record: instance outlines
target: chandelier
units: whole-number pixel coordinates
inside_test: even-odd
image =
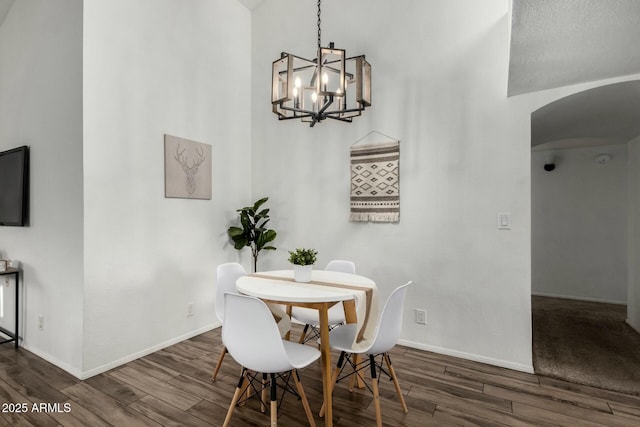
[[[317,57],[310,60],[282,51],[280,59],[273,62],[272,71],[272,109],[280,120],[300,119],[304,122],[309,122],[311,127],[327,118],[348,122],[360,115],[365,108],[371,105],[371,66],[362,55],[345,59],[345,50],[335,48],[332,41],[328,47],[321,47],[321,0],[317,1]]]

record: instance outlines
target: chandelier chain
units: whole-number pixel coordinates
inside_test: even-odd
[[[317,36],[318,51],[321,47],[321,0],[318,0],[317,5],[318,9],[317,16],[318,38]]]

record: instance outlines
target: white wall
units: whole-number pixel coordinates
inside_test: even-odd
[[[531,168],[532,192],[532,290],[534,294],[619,303],[625,303],[627,299],[627,145],[619,145],[532,152]],[[556,157],[556,169],[550,172],[544,171],[545,158],[550,152]],[[601,152],[611,155],[611,160],[605,164],[596,163],[596,158]]]
[[[212,327],[216,321],[214,306],[216,264],[237,259],[237,252],[227,244],[226,230],[236,215],[235,209],[250,202],[251,169],[250,156],[250,77],[251,21],[250,12],[238,2],[222,0],[175,1],[171,0],[84,0],[84,76],[85,254],[84,375],[95,374],[119,363]],[[213,199],[207,200],[164,199],[164,164],[163,137],[166,133],[210,144],[213,149]],[[194,317],[186,317],[188,302],[194,302]]]
[[[25,261],[27,284],[27,343],[78,376],[88,376],[214,325],[215,265],[239,257],[228,245],[225,230],[236,217],[235,208],[269,194],[279,250],[262,256],[260,269],[286,267],[286,249],[306,244],[320,249],[320,265],[332,258],[352,258],[362,273],[376,279],[384,297],[406,279],[415,281],[407,302],[403,343],[523,370],[531,370],[530,297],[530,113],[539,107],[569,94],[618,80],[577,85],[506,99],[509,18],[507,0],[450,2],[327,1],[323,4],[323,41],[334,41],[351,55],[365,53],[374,68],[374,106],[352,124],[322,123],[311,129],[298,122],[278,122],[269,109],[270,64],[284,50],[311,57],[315,50],[315,5],[293,0],[268,0],[254,11],[253,18],[239,3],[226,1],[94,0],[75,1],[19,0],[0,31],[0,145],[7,148],[26,143],[32,146],[32,226],[26,229],[0,229],[0,252]],[[400,225],[348,223],[348,146],[373,129],[401,139],[402,209]],[[163,199],[163,133],[169,133],[214,145],[213,201]],[[513,231],[496,231],[495,216],[500,210],[513,212]],[[413,325],[413,308],[428,308],[428,326]],[[44,333],[37,331],[33,316],[42,313],[48,318]],[[195,316],[186,318],[186,303],[195,302]],[[83,73],[81,47],[84,38],[84,95],[79,82]],[[83,305],[83,226],[85,288]]]
[[[628,143],[628,160],[629,164],[628,171],[628,209],[629,226],[628,253],[628,288],[627,321],[634,329],[640,333],[640,264],[637,259],[640,255],[640,146],[640,137],[633,140]]]
[[[30,225],[26,227],[0,227],[0,251],[4,257],[20,260],[24,270],[24,304],[20,329],[24,347],[78,376],[82,368],[83,228],[82,97],[82,0],[21,0],[15,2],[0,29],[0,151],[26,144],[30,147],[31,172],[30,177]],[[44,316],[44,331],[38,330],[37,316]]]
[[[279,233],[278,250],[265,256],[261,268],[287,267],[286,250],[300,245],[318,248],[320,266],[335,257],[355,260],[359,272],[375,279],[385,299],[395,287],[412,278],[414,282],[406,303],[403,343],[522,370],[531,370],[530,263],[529,105],[506,98],[509,36],[508,1],[409,1],[391,2],[379,0],[325,1],[322,5],[322,34],[324,46],[333,41],[349,55],[365,54],[373,69],[373,106],[351,124],[324,122],[312,128],[297,121],[279,122],[270,109],[270,64],[284,51],[312,58],[316,52],[316,11],[314,3],[291,0],[269,0],[253,11],[253,197],[271,196],[273,225]],[[401,140],[401,219],[399,224],[349,223],[349,146],[373,129]],[[513,230],[496,230],[496,213],[505,211],[513,213]],[[428,326],[414,325],[414,308],[427,308]]]

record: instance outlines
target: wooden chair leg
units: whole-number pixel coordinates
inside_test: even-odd
[[[300,344],[304,344],[304,342],[307,332],[309,328],[309,324],[305,324],[305,325],[301,334],[300,339],[299,337],[299,342]]]
[[[331,393],[334,390],[337,379],[338,376],[343,364],[344,358],[346,354],[345,352],[341,352],[338,361],[336,368],[333,373],[331,381]],[[325,409],[324,401],[319,412],[319,415],[321,418],[324,417]]]
[[[246,403],[251,396],[251,390],[249,376],[247,370],[247,375],[245,375],[243,386],[244,393],[243,394],[241,403],[238,405],[242,407],[246,405]],[[244,371],[244,368],[240,368],[243,369]]]
[[[223,346],[223,348],[219,357],[215,368],[212,374],[212,379],[211,377],[212,382],[215,382],[218,373],[221,367],[224,358],[227,352],[228,352],[226,346]]]
[[[354,385],[355,385],[358,386],[356,387],[362,389],[366,386],[362,377],[359,373],[356,372],[351,378],[350,380],[350,384],[349,391],[353,393]],[[360,354],[354,354],[353,364],[357,367],[360,362]],[[357,385],[356,384],[357,381]]]
[[[294,370],[290,373],[293,377],[298,393],[299,394],[306,414],[311,427],[316,427],[315,421],[312,413],[305,393],[300,380],[297,370]]]
[[[349,379],[349,392],[353,392],[357,377],[359,380],[359,374],[356,369],[354,367],[354,371],[351,375]],[[359,355],[354,355],[353,358],[353,363],[357,368],[357,364]]]
[[[272,372],[270,380],[271,381],[270,386],[270,410],[271,422],[270,426],[277,427],[277,395],[276,380],[276,376]]]
[[[240,397],[242,393],[242,389],[246,379],[246,375],[247,371],[243,369],[236,389],[234,394],[224,422],[223,427],[228,427],[234,410]]]
[[[384,353],[383,357],[386,363],[390,374],[394,383],[395,389],[403,409],[404,413],[408,413],[408,408],[405,402],[398,380],[394,369],[391,363],[390,357],[388,353]]]
[[[372,387],[374,398],[374,403],[376,414],[376,423],[377,427],[382,427],[381,414],[379,395],[378,380],[376,370],[375,360],[373,355],[369,356],[370,361],[370,365],[372,381]]]
[[[357,387],[361,389],[365,388],[365,385],[364,380],[362,376],[358,375],[357,378]],[[356,359],[357,362],[360,362],[359,354],[358,357]]]
[[[337,377],[341,369],[337,367],[334,371],[332,376],[331,383],[331,392],[332,390],[332,393],[336,383]],[[324,401],[319,412],[319,415],[321,418],[324,417],[325,409]]]

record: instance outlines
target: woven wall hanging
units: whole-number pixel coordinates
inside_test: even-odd
[[[400,194],[399,189],[400,167],[400,141],[372,130],[369,134],[354,143],[350,149],[351,184],[350,201],[350,221],[375,222],[399,222],[400,214]]]

